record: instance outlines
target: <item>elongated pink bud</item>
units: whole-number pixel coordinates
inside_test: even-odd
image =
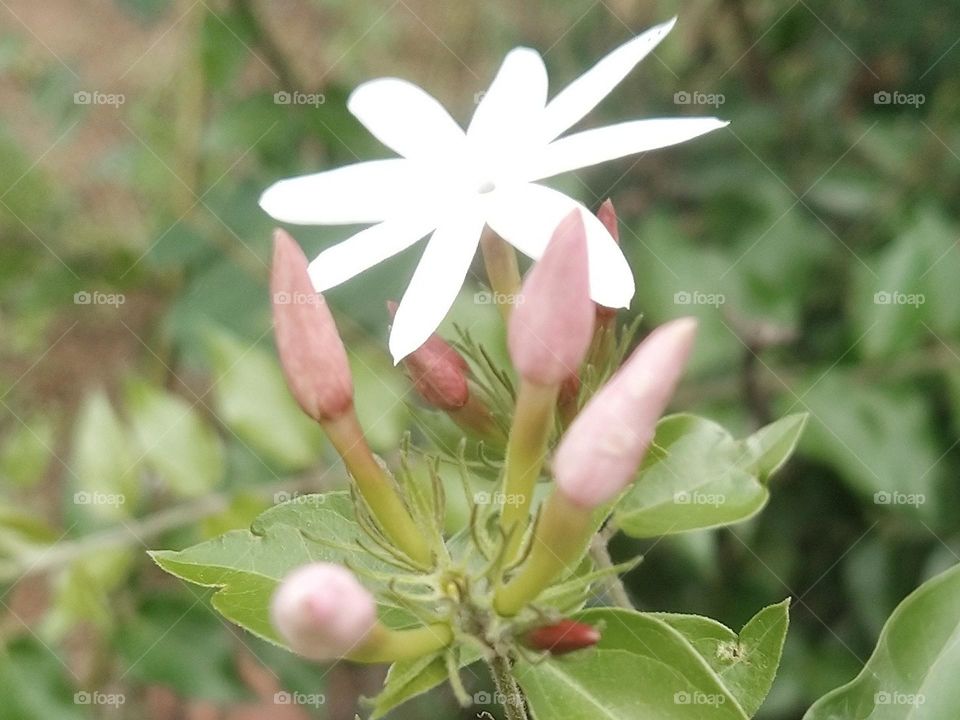
[[[589,347],[594,326],[594,305],[589,296],[588,257],[586,235],[580,211],[574,210],[560,222],[541,258],[529,272],[521,288],[520,301],[514,308],[509,322],[508,345],[513,363],[522,378],[540,385],[558,385],[577,371]]]
[[[323,297],[314,291],[307,271],[308,261],[296,241],[285,231],[278,229],[274,233],[274,249],[271,283],[274,328],[280,361],[290,390],[304,411],[317,421],[337,419],[353,406],[353,387],[346,352],[329,309]]]
[[[691,351],[697,323],[693,318],[682,318],[659,327],[650,334],[615,375],[589,402],[574,421],[559,444],[553,465],[558,490],[574,504],[584,508],[594,508],[611,501],[625,489],[631,481],[654,435],[656,423],[668,404]]]
[[[444,411],[458,410],[466,405],[470,396],[467,378],[469,367],[465,359],[450,345],[436,334],[432,334],[423,345],[403,359],[403,363],[418,394],[428,405]],[[389,312],[392,318],[398,305],[392,301],[387,303]]]
[[[305,657],[315,660],[328,660],[345,656],[362,648],[377,624],[375,600],[350,571],[338,565],[327,563],[315,563],[298,568],[283,579],[271,602],[271,620],[281,636],[292,650]]]

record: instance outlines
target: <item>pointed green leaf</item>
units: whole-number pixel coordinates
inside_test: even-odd
[[[177,396],[142,382],[135,382],[128,387],[128,403],[131,415],[131,423],[145,461],[176,494],[188,497],[203,495],[217,485],[222,477],[224,468],[223,447],[220,439],[212,427],[204,422],[194,406]]]
[[[160,567],[180,578],[199,585],[220,588],[212,600],[213,606],[227,618],[257,635],[274,643],[281,644],[269,620],[269,602],[279,581],[294,568],[311,562],[324,561],[349,565],[362,576],[364,570],[396,572],[362,550],[355,542],[362,537],[362,531],[353,519],[352,503],[346,492],[302,496],[272,508],[258,517],[249,530],[237,530],[181,551],[157,551],[150,554]]]
[[[816,702],[804,716],[804,720],[944,720],[957,717],[960,706],[960,623],[960,564],[929,580],[908,596],[895,610],[886,623],[873,653],[860,674],[851,682],[832,691]]]
[[[615,522],[626,533],[635,537],[650,537],[727,525],[745,520],[759,511],[767,503],[769,492],[766,483],[772,473],[779,469],[794,448],[804,423],[804,415],[789,416],[765,428],[743,441],[735,440],[721,425],[687,413],[664,418],[658,424],[655,438],[640,470],[637,480],[615,508]]]

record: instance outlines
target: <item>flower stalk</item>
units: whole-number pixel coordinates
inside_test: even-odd
[[[504,321],[509,321],[513,304],[512,300],[516,298],[520,289],[521,281],[516,252],[512,247],[493,231],[488,228],[481,234],[480,245],[482,255],[494,301]]]

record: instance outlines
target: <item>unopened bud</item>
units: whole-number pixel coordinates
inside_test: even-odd
[[[271,620],[281,636],[292,650],[305,657],[315,660],[329,660],[345,656],[363,646],[377,624],[375,600],[351,572],[335,564],[316,563],[299,568],[283,579],[271,602]]]
[[[529,272],[521,288],[522,301],[514,309],[509,322],[508,345],[513,364],[523,379],[541,385],[558,385],[578,369],[589,347],[594,326],[594,303],[590,300],[587,243],[583,219],[579,210],[574,210],[560,222],[541,258]]]
[[[619,237],[618,218],[611,199],[607,198],[601,205],[596,214],[598,218],[615,241],[619,244]],[[598,326],[605,327],[615,319],[617,314],[617,309],[596,304],[596,321]]]
[[[555,623],[537,628],[527,633],[523,639],[523,644],[532,649],[551,653],[553,655],[561,655],[596,645],[602,636],[596,627],[569,619],[563,619]]]
[[[450,345],[436,334],[432,334],[423,345],[405,357],[402,361],[418,394],[428,405],[447,412],[460,409],[466,405],[470,396],[467,377],[469,367],[465,359]],[[392,318],[396,313],[397,303],[390,301],[387,306]]]
[[[586,405],[561,440],[554,459],[553,468],[558,489],[572,504],[585,508],[594,508],[611,501],[625,489],[632,479],[654,435],[656,423],[668,404],[691,351],[697,323],[693,318],[683,318],[658,327],[644,340],[618,372]]]
[[[323,297],[314,290],[307,271],[308,261],[296,241],[285,231],[277,229],[274,234],[274,251],[270,285],[271,289],[275,335],[280,360],[287,383],[294,397],[305,412],[317,421],[336,419],[352,408],[353,388],[346,352],[329,309]]]

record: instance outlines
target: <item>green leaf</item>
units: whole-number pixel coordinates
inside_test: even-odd
[[[627,718],[656,718],[660,720],[701,720],[708,715],[712,720],[745,719],[751,717],[738,698],[736,690],[744,691],[742,681],[736,686],[707,661],[688,637],[660,617],[621,609],[603,608],[584,611],[576,617],[580,621],[603,626],[601,642],[594,649],[559,658],[549,658],[537,664],[521,662],[516,666],[517,676],[537,720],[583,719],[620,720]],[[753,684],[758,692],[764,681]]]
[[[802,434],[808,418],[806,412],[789,415],[762,428],[744,441],[746,450],[749,454],[748,462],[752,472],[756,473],[761,482],[765,482],[780,469],[793,453]]]
[[[204,495],[220,482],[224,468],[224,455],[221,440],[213,428],[204,422],[193,406],[181,398],[142,382],[131,383],[127,393],[133,429],[145,461],[178,495],[189,497]]]
[[[635,537],[651,537],[731,524],[750,518],[765,505],[769,496],[767,482],[771,474],[781,467],[794,448],[805,421],[804,415],[789,416],[764,428],[745,440],[737,442],[720,424],[692,415],[682,414],[663,418],[658,425],[655,438],[634,484],[615,509],[615,523],[626,533]]]
[[[817,374],[807,390],[797,390],[811,416],[809,428],[804,438],[803,447],[806,452],[834,466],[851,488],[872,500],[874,504],[909,514],[933,515],[934,488],[942,472],[939,460],[942,453],[933,442],[929,408],[925,399],[911,389],[895,390],[873,383],[868,383],[840,370],[834,370],[827,375]],[[784,398],[785,403],[793,403],[793,395]]]
[[[390,668],[385,679],[383,689],[374,700],[374,710],[370,720],[377,720],[399,705],[440,685],[449,677],[445,658],[445,650],[437,653],[410,660],[394,663]],[[480,654],[470,648],[461,646],[458,667],[462,669],[480,660]]]
[[[804,716],[804,720],[941,720],[956,717],[960,702],[960,623],[960,566],[955,566],[925,583],[907,597],[893,612],[880,635],[876,648],[860,674],[854,680],[832,691],[816,702]]]
[[[138,494],[138,479],[136,471],[136,458],[130,450],[126,432],[105,394],[100,390],[87,396],[79,412],[74,431],[71,471],[74,482],[73,503],[89,513],[103,517],[124,517],[130,514]]]
[[[360,573],[365,569],[389,572],[389,568],[361,550],[356,541],[362,537],[362,531],[353,519],[352,503],[347,492],[306,495],[270,509],[256,519],[249,530],[237,530],[181,551],[157,551],[150,554],[163,569],[180,578],[202,586],[220,588],[211,601],[213,606],[227,618],[258,636],[277,644],[282,644],[269,621],[269,601],[279,581],[294,568],[311,562],[324,561],[349,565]]]
[[[54,426],[51,420],[41,415],[15,426],[12,430],[0,449],[0,476],[11,483],[24,488],[32,487],[41,481],[51,458],[55,440]]]
[[[209,337],[208,344],[216,380],[214,390],[219,417],[244,442],[265,455],[284,468],[291,470],[305,469],[315,462],[322,443],[322,434],[318,426],[303,414],[289,393],[278,364],[265,350],[255,345],[247,346],[225,331],[215,331]]]
[[[742,629],[739,636],[721,623],[701,616],[658,613],[652,614],[682,633],[721,678],[750,717],[756,713],[772,686],[780,660],[789,622],[789,599],[778,604],[768,606],[755,615]]]
[[[68,666],[56,651],[38,639],[29,637],[10,641],[0,648],[0,695],[3,699],[3,716],[10,718],[56,718],[60,720],[79,720],[90,717],[87,707],[81,704],[84,690],[75,690],[68,675]]]

